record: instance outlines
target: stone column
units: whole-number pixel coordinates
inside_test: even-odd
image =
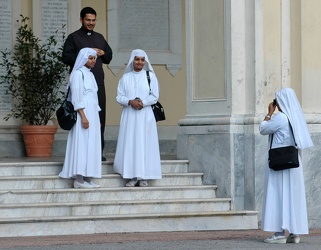
[[[264,108],[262,101],[264,96],[260,89],[263,84],[262,51],[263,47],[262,30],[262,1],[215,1],[207,0],[199,1],[191,0],[186,2],[186,18],[187,98],[187,113],[184,119],[179,120],[179,130],[177,138],[177,154],[179,159],[188,159],[190,163],[190,171],[204,172],[203,184],[216,184],[218,197],[232,197],[232,207],[238,209],[255,207],[255,169],[256,149],[255,151],[257,128],[259,121],[255,114]]]

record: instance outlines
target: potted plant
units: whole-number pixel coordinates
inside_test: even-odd
[[[48,126],[49,121],[53,118],[58,105],[61,104],[64,93],[61,88],[66,78],[68,72],[68,68],[61,60],[63,45],[63,41],[65,37],[65,33],[63,31],[59,43],[59,36],[58,31],[51,36],[44,42],[35,36],[32,29],[28,25],[29,18],[21,15],[20,24],[16,34],[16,40],[12,51],[6,49],[1,51],[1,59],[0,66],[4,68],[6,73],[0,76],[0,82],[6,90],[6,94],[12,95],[12,107],[11,112],[3,119],[7,120],[11,118],[20,119],[23,125],[20,127],[24,140],[26,148],[27,156],[50,156],[55,134],[57,130],[56,122],[52,126]],[[39,129],[42,131],[51,130],[49,140],[37,132],[38,137],[28,135],[24,133],[34,129]],[[45,142],[44,146],[40,145],[36,145],[31,149],[27,148],[31,142]],[[40,153],[41,148],[46,150],[45,154]]]

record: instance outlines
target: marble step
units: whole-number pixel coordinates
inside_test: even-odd
[[[231,230],[238,230],[257,229],[258,225],[257,212],[253,211],[222,211],[224,212],[182,213],[159,213],[119,215],[83,216],[71,216],[55,218],[49,217],[27,218],[9,219],[0,219],[0,237],[37,236],[62,235],[90,234],[107,233],[144,232],[188,231]]]
[[[127,232],[195,231],[204,230],[229,230],[258,229],[258,217],[256,211],[231,211],[231,198],[216,198],[217,185],[202,185],[203,173],[189,173],[188,160],[161,160],[163,179],[150,181],[148,187],[124,187],[127,180],[122,179],[119,175],[113,173],[113,161],[102,162],[102,178],[94,181],[100,184],[102,188],[88,189],[78,189],[72,188],[72,180],[62,179],[57,176],[62,168],[63,158],[35,159],[26,158],[22,161],[4,159],[0,159],[0,237],[39,236],[85,234]]]
[[[19,162],[12,160],[8,160],[0,162],[0,176],[21,176],[40,175],[44,176],[45,175],[58,175],[62,169],[63,163],[62,161],[41,161],[36,159],[33,161],[23,161]],[[188,160],[161,160],[162,169],[162,173],[188,173]],[[102,174],[113,174],[113,161],[107,161],[102,163]]]
[[[216,192],[217,186],[213,185],[208,185],[196,186],[191,185],[187,186],[176,186],[150,187],[152,186],[144,187],[126,187],[87,189],[76,189],[72,188],[68,189],[55,189],[33,190],[4,190],[0,191],[0,204],[14,204],[37,203],[56,203],[79,202],[104,201],[119,200],[152,200],[159,199],[157,200],[170,199],[191,199],[195,198],[200,199],[216,198]]]
[[[79,216],[91,216],[136,214],[163,213],[172,213],[177,212],[185,213],[190,212],[199,213],[215,211],[229,211],[231,199],[225,198],[217,198],[215,199],[182,199],[168,200],[170,199],[162,200],[126,200],[104,201],[94,202],[90,201],[86,202],[51,203],[17,204],[0,205],[0,219],[13,218],[28,218],[33,217],[38,218],[39,216],[43,218],[47,217],[58,218],[56,217]]]
[[[57,176],[13,176],[11,177],[8,176],[4,177],[0,177],[0,190],[13,190],[36,189],[52,189],[73,188],[73,180],[60,178]],[[193,185],[202,185],[202,181],[203,173],[164,173],[161,180],[152,180],[148,181],[149,186],[162,186]],[[108,175],[103,175],[101,179],[94,179],[94,182],[98,184],[102,187],[125,187],[125,185],[128,180],[122,179],[120,175],[116,174],[110,174]]]

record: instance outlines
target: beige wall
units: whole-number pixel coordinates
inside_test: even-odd
[[[281,88],[281,21],[281,11],[280,0],[265,0],[264,3],[263,21],[264,27],[264,36],[263,40],[264,46],[264,68],[265,80],[264,95],[268,98],[265,98],[266,102],[265,105],[267,108],[268,102],[272,101],[269,97],[273,98],[275,91]]]
[[[194,69],[193,90],[193,100],[222,99],[226,99],[225,59],[224,32],[224,0],[202,0],[200,3],[194,2],[194,28],[193,26],[194,34],[194,50],[193,65]]]
[[[321,17],[320,13],[321,7],[321,1],[317,0],[310,0],[308,1],[301,1],[302,12],[301,13],[302,21],[301,25],[302,57],[302,98],[303,106],[305,111],[311,113],[321,113],[321,100],[320,96],[321,78]]]
[[[183,53],[182,64],[183,68],[173,77],[169,71],[165,67],[165,65],[153,65],[160,84],[160,101],[164,106],[166,117],[166,121],[160,122],[158,124],[159,126],[166,125],[177,125],[178,120],[185,117],[186,109],[186,85],[185,46],[185,27],[184,23],[185,17],[184,7],[182,11],[183,15],[182,21],[183,23],[183,39],[182,37],[183,44],[182,49]],[[119,72],[117,76],[114,76],[112,72],[105,65],[105,69],[107,100],[107,125],[118,125],[119,123],[121,111],[121,107],[115,100],[118,82],[123,73],[124,68]],[[91,6],[97,11],[97,22],[95,30],[103,34],[108,41],[107,22],[107,8],[108,0],[104,1],[100,0],[82,0],[82,7]]]
[[[302,73],[301,62],[302,58],[301,53],[302,50],[301,45],[301,29],[298,29],[298,27],[301,27],[301,0],[291,0],[291,84],[292,86],[296,91],[297,96],[300,101],[302,98],[301,91],[300,91],[302,83]]]
[[[321,17],[319,13],[321,8],[321,1],[317,0],[290,0],[291,25],[290,30],[291,35],[290,48],[291,53],[290,70],[290,86],[294,88],[305,112],[310,113],[320,113],[321,109],[319,93],[321,74]],[[265,106],[272,100],[275,91],[281,88],[282,76],[282,49],[281,45],[282,35],[281,25],[282,7],[282,0],[263,0],[263,56],[264,70],[263,93]],[[158,124],[159,126],[166,125],[176,126],[178,121],[186,116],[186,94],[187,90],[186,69],[186,45],[185,1],[181,0],[182,4],[182,50],[183,54],[182,58],[183,68],[173,77],[164,65],[153,65],[159,79],[161,90],[160,100],[165,108],[167,120]],[[195,66],[195,83],[200,85],[193,94],[196,97],[206,98],[209,92],[211,97],[220,97],[224,88],[222,75],[216,74],[225,70],[219,70],[223,65],[215,65],[210,58],[215,57],[224,57],[219,52],[214,50],[217,46],[210,46],[204,49],[202,39],[195,39],[195,50],[200,57]],[[223,0],[217,1],[204,0],[204,2],[195,1],[195,28],[198,33],[196,37],[203,37],[208,33],[211,41],[204,43],[210,45],[220,43],[215,36],[215,32],[205,32],[208,30],[213,31],[212,23],[223,18],[216,18],[213,22],[213,16],[209,15],[208,9],[215,10],[220,8],[205,8],[201,6],[211,6],[218,3],[223,3]],[[122,107],[115,102],[117,84],[123,72],[123,68],[116,77],[105,65],[107,101],[107,125],[118,125]],[[90,6],[96,9],[98,22],[95,30],[103,34],[108,39],[107,10],[108,0],[81,0],[81,7]],[[32,0],[22,0],[21,5],[22,14],[32,19]],[[203,19],[209,18],[208,27],[202,29],[196,25]],[[211,57],[204,57],[204,51],[209,51]],[[219,77],[208,84],[214,75]],[[211,72],[211,74],[204,74],[204,68],[206,72]],[[213,15],[218,16],[220,12]],[[224,47],[220,44],[219,47]]]
[[[290,56],[291,55],[289,72],[290,76],[290,82],[287,86],[292,87],[295,91],[305,113],[320,113],[321,109],[319,93],[321,74],[321,62],[320,58],[321,52],[321,18],[320,13],[321,5],[321,1],[317,0],[301,1],[303,0],[290,0]],[[264,64],[266,81],[265,94],[266,104],[269,102],[275,91],[282,87],[282,48],[281,44],[282,40],[282,22],[282,5],[283,1],[279,0],[264,0]]]

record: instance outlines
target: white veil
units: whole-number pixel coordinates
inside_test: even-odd
[[[133,63],[135,56],[144,57],[145,57],[145,64],[143,69],[147,71],[151,71],[154,72],[153,68],[150,62],[149,61],[148,57],[145,51],[144,51],[140,49],[136,49],[131,52],[131,55],[126,68],[124,72],[124,74],[130,72],[134,70]]]
[[[72,76],[74,72],[82,67],[87,63],[88,59],[89,56],[93,56],[97,57],[97,53],[94,49],[88,48],[84,48],[80,50],[77,57],[69,79],[73,79],[72,78]],[[69,88],[70,84],[70,80],[69,81],[67,86],[67,90]]]
[[[298,148],[303,149],[313,146],[313,142],[312,142],[310,134],[308,130],[307,124],[305,120],[304,115],[299,102],[293,89],[289,88],[283,88],[277,92],[276,91],[276,96],[277,102],[281,109],[284,114],[286,114],[292,126],[295,139]]]

